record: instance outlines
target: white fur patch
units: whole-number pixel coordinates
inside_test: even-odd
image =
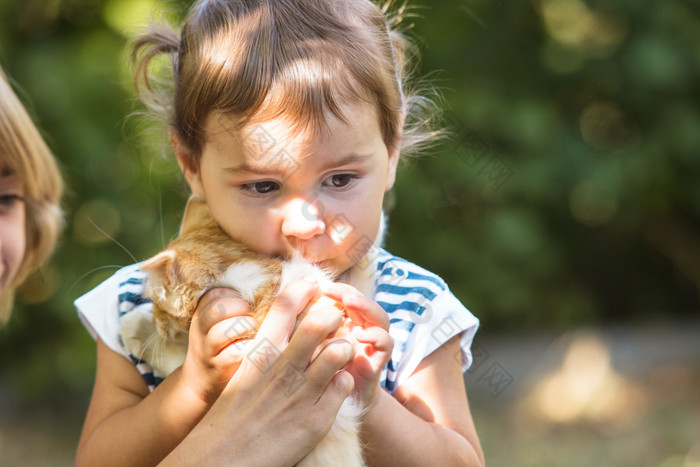
[[[150,293],[152,296],[152,298],[156,298],[161,301],[164,301],[166,297],[166,292],[164,287],[160,284],[156,285],[158,286],[153,285],[155,286],[150,287]],[[150,282],[150,278],[149,276],[149,280]]]
[[[309,454],[298,463],[296,467],[323,467],[328,466],[361,467],[366,466],[362,456],[362,446],[359,435],[360,418],[363,412],[361,405],[350,395],[344,402],[329,432],[316,446]]]
[[[135,357],[149,363],[157,376],[165,377],[183,364],[187,350],[187,344],[163,338],[156,330],[150,311],[143,309],[137,309],[125,314],[120,324],[119,333],[127,350]]]
[[[252,303],[254,299],[255,291],[272,278],[265,272],[262,267],[254,262],[248,261],[235,264],[230,267],[215,286],[230,288],[239,292],[244,300]]]
[[[282,273],[282,279],[280,289],[281,290],[290,283],[303,279],[311,279],[315,280],[320,284],[331,281],[332,279],[329,274],[320,268],[302,259],[293,259],[284,263]]]

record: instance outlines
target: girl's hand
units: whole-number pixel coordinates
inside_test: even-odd
[[[230,379],[239,367],[243,358],[243,352],[238,344],[231,345],[253,328],[254,322],[250,314],[249,304],[241,298],[237,292],[231,289],[219,288],[207,292],[200,300],[190,325],[188,350],[182,369],[183,379],[191,388],[195,395],[209,405],[213,404]]]
[[[381,372],[391,356],[394,343],[388,332],[389,328],[389,319],[387,313],[374,301],[365,297],[349,284],[334,283],[323,287],[322,291],[325,295],[337,301],[345,307],[351,322],[350,328],[352,335],[358,343],[355,349],[355,356],[346,369],[353,376],[355,383],[354,393],[368,409],[373,407],[379,395]]]

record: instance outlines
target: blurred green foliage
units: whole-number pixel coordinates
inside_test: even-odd
[[[391,217],[388,249],[442,275],[459,298],[482,320],[482,333],[506,329],[567,328],[585,324],[677,321],[697,318],[700,277],[700,86],[700,6],[695,1],[565,0],[433,0],[403,22],[420,42],[423,56],[421,68],[442,91],[453,138],[422,158],[406,161],[400,172]],[[127,59],[127,42],[146,20],[156,0],[0,0],[0,62],[21,88],[22,95],[62,165],[67,182],[65,235],[52,263],[23,289],[11,323],[0,334],[0,394],[19,393],[24,403],[74,401],[84,407],[94,368],[93,344],[73,310],[72,301],[124,265],[146,258],[159,250],[176,231],[186,191],[175,164],[167,156],[164,132],[132,115],[137,109]],[[181,14],[187,3],[169,3],[175,15]]]

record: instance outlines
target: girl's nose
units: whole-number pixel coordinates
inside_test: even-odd
[[[305,200],[297,198],[289,202],[285,209],[282,230],[283,235],[297,238],[301,240],[308,240],[316,236],[324,233],[326,226],[322,219],[322,214],[319,206],[310,203]]]

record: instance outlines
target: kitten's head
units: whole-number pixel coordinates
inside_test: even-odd
[[[145,286],[145,295],[151,298],[153,302],[153,318],[158,333],[167,339],[178,341],[187,339],[187,334],[193,313],[201,294],[192,287],[188,287],[187,281],[184,280],[183,262],[177,250],[166,250],[141,264],[139,268],[147,274],[147,280]]]
[[[183,236],[212,227],[216,225],[212,218],[206,203],[202,198],[192,195],[188,201],[181,226],[179,240],[172,241],[168,249],[140,264],[140,269],[148,274],[145,289],[145,295],[153,300],[153,317],[158,333],[167,339],[186,341],[191,319],[202,292],[200,281],[209,275],[199,267],[200,260],[193,260],[191,252],[200,247],[194,242],[183,241]]]

